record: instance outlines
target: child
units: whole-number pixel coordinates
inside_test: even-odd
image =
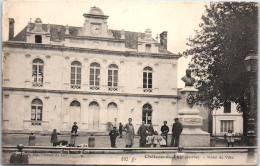
[[[227,146],[228,148],[230,144],[231,144],[233,148],[234,139],[234,135],[232,130],[229,130],[227,134],[227,139],[228,145]]]
[[[159,137],[157,131],[154,132],[153,141],[153,147],[156,147],[158,143],[159,139],[158,141]]]
[[[153,136],[151,132],[148,132],[148,136],[146,138],[146,145],[147,147],[151,147],[153,139]]]
[[[113,131],[112,129],[109,134],[110,135],[111,147],[117,148],[116,147],[116,138],[119,134],[116,129],[116,127],[113,127]]]
[[[160,147],[167,147],[166,142],[166,135],[163,133],[161,133],[161,136],[158,136],[159,138],[158,137],[159,141]]]

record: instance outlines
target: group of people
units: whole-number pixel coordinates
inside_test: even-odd
[[[167,121],[164,121],[164,125],[162,126],[161,127],[161,133],[162,134],[158,135],[158,132],[154,130],[152,123],[148,126],[145,125],[145,122],[142,122],[142,124],[139,128],[137,132],[137,133],[140,137],[139,147],[151,147],[151,146],[155,147],[158,145],[161,147],[165,147],[169,144],[167,144],[169,128],[167,125]],[[128,122],[124,127],[120,122],[119,127],[119,134],[115,127],[113,127],[113,130],[108,134],[110,135],[111,147],[116,147],[116,140],[117,136],[121,136],[119,137],[122,138],[122,132],[124,131],[126,132],[125,137],[125,142],[126,146],[125,147],[129,148],[133,146],[134,142],[134,138],[135,134],[134,127],[132,123],[132,118],[128,118]],[[175,123],[173,124],[172,131],[172,137],[171,146],[179,147],[179,138],[183,128],[182,124],[180,123],[178,118],[174,118]]]
[[[70,142],[69,146],[70,146],[74,147],[75,145],[76,140],[76,136],[78,136],[77,132],[78,128],[77,124],[75,121],[72,127],[71,134]],[[53,145],[54,146],[60,145],[59,144],[58,138],[58,134],[56,130],[56,129],[54,129],[51,135],[51,142]]]
[[[164,121],[164,125],[162,126],[161,127],[161,134],[159,135],[157,131],[155,131],[152,124],[148,126],[145,125],[145,122],[142,122],[142,124],[139,128],[137,133],[140,137],[139,147],[151,147],[151,146],[155,147],[158,145],[161,147],[166,147],[167,145],[168,136],[169,128],[167,125],[167,121]],[[122,132],[124,131],[126,132],[125,137],[125,142],[126,146],[124,147],[130,148],[133,146],[134,142],[135,131],[132,122],[132,118],[128,118],[128,122],[124,127],[120,122],[119,127],[119,133],[116,128],[117,127],[113,127],[113,129],[109,133],[111,143],[111,147],[116,147],[116,140],[117,136],[121,136],[119,137],[122,138]],[[172,137],[171,146],[173,146],[177,147],[179,144],[179,137],[181,133],[183,128],[181,123],[179,123],[179,119],[175,117],[175,123],[173,124],[172,131]],[[69,146],[75,146],[76,136],[78,136],[77,133],[78,127],[76,122],[75,121],[73,126],[72,126],[70,143]],[[54,145],[52,146],[56,146],[60,143],[58,143],[57,134],[58,136],[56,129],[54,129],[52,134],[51,135],[51,143]]]

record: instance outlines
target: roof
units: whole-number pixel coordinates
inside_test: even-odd
[[[64,38],[66,30],[66,26],[53,24],[49,24],[50,28],[50,40],[56,42],[61,42],[65,40]],[[139,34],[141,38],[144,38],[145,34],[146,33],[135,32],[125,31],[125,44],[126,48],[135,49],[137,49],[138,38]],[[9,41],[21,41],[26,42],[26,34],[28,26],[30,27],[30,30],[33,30],[35,25],[35,23],[30,23],[20,32],[12,39]],[[69,26],[69,36],[74,37],[76,37],[80,31],[81,29],[81,27],[77,27]],[[109,30],[112,32],[114,39],[121,39],[121,34],[122,30]],[[160,45],[159,46],[159,52],[162,53],[173,54],[170,52]],[[42,26],[43,30],[47,32],[47,28],[48,24],[42,24]]]

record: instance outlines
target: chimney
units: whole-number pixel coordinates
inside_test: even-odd
[[[163,31],[160,35],[160,44],[163,48],[167,50],[167,31]]]
[[[148,39],[152,38],[152,33],[151,28],[150,30],[149,28],[145,30],[145,38]]]
[[[9,40],[12,40],[14,37],[14,24],[15,22],[13,18],[9,18]]]

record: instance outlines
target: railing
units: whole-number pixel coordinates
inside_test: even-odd
[[[81,87],[81,85],[73,84],[71,84],[71,88],[74,89],[80,89]]]

